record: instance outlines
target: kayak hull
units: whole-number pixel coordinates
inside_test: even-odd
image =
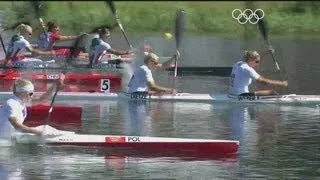
[[[139,136],[125,136],[103,135],[70,134],[69,134],[54,136],[56,137],[50,137],[40,140],[40,137],[30,134],[25,134],[20,137],[15,138],[16,143],[29,143],[42,142],[46,144],[51,146],[76,147],[83,147],[100,148],[111,149],[132,150],[136,150],[157,152],[161,151],[165,154],[168,150],[172,153],[185,152],[203,154],[230,154],[237,153],[239,145],[239,141],[223,140],[192,139],[182,138],[155,137]]]
[[[112,100],[124,100],[147,101],[169,101],[176,102],[180,101],[185,102],[198,102],[217,103],[221,102],[226,103],[260,103],[283,104],[320,104],[320,95],[298,95],[294,94],[271,96],[256,96],[248,98],[240,98],[237,96],[230,96],[226,94],[220,94],[216,95],[212,94],[204,94],[182,93],[178,93],[175,95],[166,94],[158,95],[136,96],[132,96],[131,94],[122,92],[118,93],[114,93],[86,92],[60,92],[57,96],[57,100],[95,100],[99,101]],[[0,92],[0,100],[10,96],[13,93],[9,92]]]
[[[94,92],[114,92],[119,90],[121,86],[121,76],[107,73],[102,74],[96,73],[67,73],[65,76],[65,87],[60,91],[65,92],[89,92],[87,91]],[[15,80],[23,77],[26,78],[31,79],[35,87],[35,91],[44,91],[48,88],[48,84],[53,82],[60,77],[58,73],[33,73],[35,72],[27,73],[19,72],[12,70],[4,72],[0,73],[0,91],[11,91],[12,87]]]

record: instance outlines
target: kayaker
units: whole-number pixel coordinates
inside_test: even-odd
[[[255,69],[256,68],[258,67],[260,63],[261,57],[257,51],[250,50],[246,50],[244,54],[244,61],[239,61],[233,65],[231,76],[230,87],[231,85],[231,93],[232,95],[249,96],[257,96],[272,95],[276,95],[278,94],[275,90],[271,89],[264,90],[250,91],[249,90],[249,86],[252,82],[252,80],[256,80],[259,83],[272,85],[281,86],[285,87],[288,86],[288,81],[285,81],[273,80],[265,78],[258,74]],[[274,49],[270,46],[267,51],[267,52],[262,54],[264,55],[268,53],[274,53]]]
[[[11,39],[8,46],[7,51],[6,57],[4,63],[5,68],[11,60],[13,67],[19,67],[31,65],[31,66],[35,66],[39,64],[42,64],[42,60],[40,59],[25,57],[24,54],[27,51],[37,55],[55,55],[55,51],[43,51],[36,49],[34,49],[26,39],[32,35],[32,29],[29,25],[21,24],[17,27],[18,31],[18,34],[15,34]]]
[[[56,88],[60,88],[64,85],[64,81],[65,77],[62,73],[56,83],[51,86],[47,91],[47,92],[37,97],[34,94],[34,86],[31,81],[24,79],[19,79],[15,80],[13,87],[13,96],[6,100],[3,105],[0,109],[0,138],[5,139],[10,138],[16,131],[20,132],[33,133],[38,135],[42,135],[42,129],[44,128],[29,127],[23,124],[27,114],[26,104],[32,103],[32,105],[42,103],[47,101],[49,97],[51,97],[56,89]]]
[[[121,51],[113,49],[111,47],[106,41],[110,36],[110,32],[108,28],[101,28],[97,29],[97,34],[92,40],[89,52],[89,61],[90,61],[88,66],[92,68],[93,67],[97,65],[102,57],[108,52],[109,53],[117,55],[127,55],[131,53],[129,50],[125,51]]]
[[[46,26],[47,28],[47,32],[42,32],[39,37],[38,46],[39,49],[42,50],[52,50],[54,45],[56,41],[61,41],[74,40],[78,38],[80,36],[74,36],[72,35],[68,36],[59,34],[60,28],[59,30],[59,25],[55,22],[48,21]],[[64,50],[65,51],[64,53],[60,52],[56,52],[56,54],[63,55],[68,55],[68,54],[70,50],[69,48],[64,48],[60,51]]]
[[[133,74],[129,82],[128,87],[129,87],[128,92],[131,93],[136,93],[140,94],[145,93],[167,93],[176,94],[176,89],[163,87],[156,84],[153,78],[152,73],[151,71],[155,69],[159,69],[163,70],[170,67],[174,60],[176,56],[180,57],[179,51],[176,51],[172,57],[172,58],[162,64],[159,63],[159,57],[155,54],[146,52],[146,55],[144,59],[144,65],[140,66]]]

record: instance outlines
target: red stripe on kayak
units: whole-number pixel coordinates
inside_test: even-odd
[[[121,136],[117,137],[112,137],[109,136],[105,137],[105,142],[108,143],[125,143],[126,142],[125,137]]]
[[[236,153],[238,149],[238,143],[234,142],[197,142],[199,143],[191,142],[169,142],[171,143],[165,142],[142,142],[134,143],[130,142],[124,143],[121,138],[118,140],[122,142],[112,142],[113,143],[107,142],[58,142],[46,143],[52,145],[58,145],[81,146],[92,147],[115,148],[122,148],[120,149],[127,148],[132,150],[135,149],[139,149],[142,151],[153,151],[157,152],[162,151],[165,155],[165,152],[188,152],[206,154],[223,154]]]

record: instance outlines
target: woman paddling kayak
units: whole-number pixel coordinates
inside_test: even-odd
[[[0,139],[9,139],[17,132],[31,133],[39,135],[42,135],[42,128],[36,127],[29,127],[23,124],[27,114],[26,104],[32,103],[33,105],[45,102],[52,96],[56,88],[61,88],[64,84],[65,75],[61,74],[60,73],[60,77],[55,84],[50,87],[47,92],[38,97],[35,97],[34,92],[34,86],[31,81],[24,79],[20,79],[16,80],[13,86],[13,96],[6,100],[3,105],[0,109]],[[55,128],[50,127],[51,130]]]
[[[176,89],[168,88],[157,85],[154,80],[153,77],[151,70],[160,69],[162,70],[167,68],[170,67],[174,60],[176,56],[180,56],[179,51],[176,51],[172,57],[172,58],[167,61],[163,64],[159,63],[159,57],[155,54],[146,52],[146,55],[144,61],[144,65],[140,66],[134,73],[132,76],[128,85],[129,89],[128,90],[129,93],[139,95],[153,93],[167,93],[174,94],[176,93]]]
[[[36,66],[41,65],[43,64],[42,60],[34,58],[26,57],[25,58],[24,54],[27,50],[33,54],[40,55],[55,55],[55,51],[44,51],[32,48],[31,44],[25,39],[32,35],[32,29],[29,25],[21,24],[17,27],[18,31],[18,34],[15,34],[11,39],[8,46],[7,51],[6,57],[4,62],[4,66],[7,67],[9,62],[11,61],[13,67],[19,67]]]
[[[278,93],[272,89],[264,90],[253,91],[249,92],[249,85],[251,84],[252,80],[252,79],[257,81],[259,83],[272,85],[281,86],[285,87],[288,86],[288,81],[281,81],[268,79],[263,77],[256,72],[254,68],[258,67],[259,66],[261,57],[257,51],[247,50],[249,51],[245,51],[244,56],[244,61],[239,61],[235,64],[233,66],[231,74],[231,93],[232,95],[243,96],[260,96],[273,95],[277,95]],[[275,51],[272,47],[269,47],[268,51],[272,53]]]
[[[109,53],[117,55],[127,55],[131,53],[129,50],[125,51],[121,51],[110,48],[112,47],[106,42],[110,35],[111,35],[109,29],[107,28],[98,28],[97,31],[98,35],[95,36],[92,40],[89,52],[89,61],[90,61],[88,66],[91,68],[92,68],[97,65],[102,57],[107,53]]]
[[[38,49],[43,50],[53,50],[54,48],[55,42],[60,41],[74,40],[78,38],[80,36],[68,36],[59,34],[60,30],[59,26],[57,23],[48,21],[50,22],[47,23],[47,32],[42,32],[39,37],[38,45]],[[56,49],[56,55],[68,55],[70,51],[70,48],[64,48],[60,49]],[[43,25],[45,28],[44,24]]]

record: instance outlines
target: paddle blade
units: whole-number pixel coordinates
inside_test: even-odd
[[[36,14],[37,18],[41,17],[40,16],[40,11],[41,3],[38,1],[31,1],[32,6]]]
[[[185,26],[185,13],[183,9],[179,9],[176,14],[175,27],[175,36],[176,44],[176,48],[179,49],[181,43],[184,30]]]
[[[110,0],[106,1],[106,2],[110,9],[112,13],[116,16],[116,9],[114,4],[113,1]]]
[[[266,20],[265,22],[264,18],[263,18],[259,20],[258,23],[259,29],[264,39],[264,40],[268,42],[268,30]],[[259,17],[263,17],[262,13],[259,11],[256,12]]]
[[[73,44],[67,57],[66,61],[67,63],[71,63],[72,62],[74,57],[76,56],[77,52],[78,51],[80,47],[80,43],[81,43],[83,39],[87,34],[83,34],[77,38]]]

